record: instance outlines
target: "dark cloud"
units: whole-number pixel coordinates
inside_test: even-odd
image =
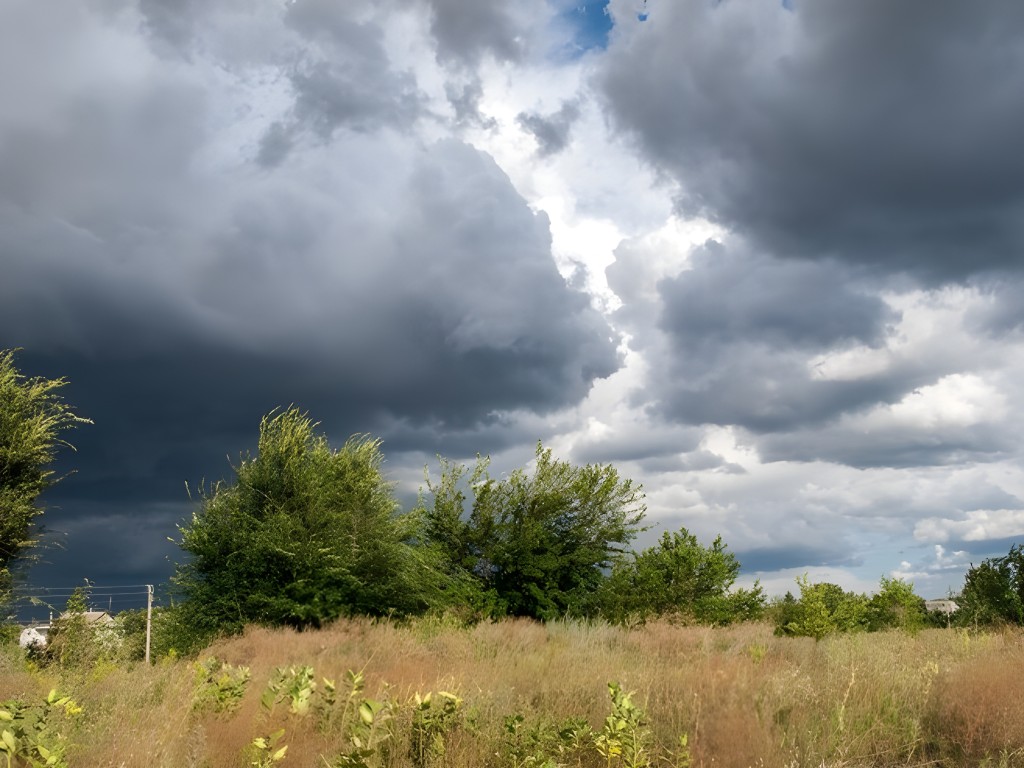
[[[834,257],[884,272],[906,271],[930,280],[958,279],[987,270],[1018,269],[1024,252],[1024,159],[1017,147],[1024,128],[1024,103],[1016,96],[1024,68],[1024,7],[1012,1],[965,4],[916,0],[893,7],[883,0],[849,3],[839,0],[797,4],[794,12],[782,4],[739,0],[723,3],[689,0],[652,5],[647,23],[619,21],[600,80],[610,115],[621,130],[633,136],[646,158],[681,185],[680,209],[708,218],[749,239],[754,249],[785,257]]]
[[[912,425],[894,425],[888,428],[874,429],[854,423],[815,430],[803,430],[764,436],[757,442],[764,461],[827,461],[859,468],[883,467],[896,468],[961,465],[966,463],[995,461],[1007,458],[1015,448],[1015,443],[1000,425],[941,426],[931,425],[915,429]]]
[[[61,509],[51,517],[90,543],[64,552],[61,573],[85,570],[96,552],[104,553],[103,578],[137,573],[136,564],[107,557],[143,535],[162,540],[184,501],[184,483],[231,476],[227,458],[254,446],[260,415],[291,402],[307,410],[339,442],[355,431],[394,436],[397,448],[434,453],[451,433],[476,452],[504,446],[516,432],[515,411],[545,414],[576,403],[620,365],[614,333],[583,292],[566,283],[555,266],[547,217],[532,211],[491,157],[455,140],[428,141],[409,133],[417,98],[414,79],[391,68],[371,21],[354,27],[339,5],[298,2],[277,32],[286,46],[309,44],[299,64],[281,63],[274,49],[258,74],[215,75],[202,45],[192,45],[190,59],[164,64],[132,30],[103,15],[84,15],[58,30],[61,43],[84,54],[67,60],[78,85],[62,99],[54,95],[59,77],[37,83],[43,98],[0,112],[0,347],[25,347],[21,362],[27,374],[69,377],[68,399],[96,423],[72,437],[80,451],[65,458],[80,470],[54,493]],[[289,82],[296,88],[290,122],[275,124],[250,93],[264,81]],[[96,40],[124,46],[118,82],[110,82]],[[183,26],[160,33],[179,42],[200,31]],[[33,75],[4,68],[0,85]],[[34,32],[49,45],[55,30],[39,23]],[[97,544],[98,531],[116,523],[117,535]]]
[[[972,566],[978,566],[984,559],[1003,557],[1007,555],[1011,547],[1022,543],[1022,535],[993,539],[971,540],[952,539],[942,544],[947,551],[966,553]]]
[[[881,340],[892,314],[880,298],[851,286],[849,271],[829,262],[799,263],[755,256],[711,241],[691,252],[689,269],[659,283],[662,305],[661,327],[673,338],[687,357],[714,354],[734,343],[764,344],[769,347],[819,349],[850,342],[875,344]]]
[[[847,550],[839,547],[828,545],[817,546],[805,545],[792,545],[775,547],[753,548],[734,552],[745,573],[768,572],[796,568],[809,568],[825,566],[842,567],[859,565],[861,561]]]
[[[851,380],[826,380],[816,377],[811,362],[817,354],[859,345],[880,345],[895,317],[884,302],[855,280],[854,273],[838,262],[791,262],[752,254],[740,245],[727,247],[711,241],[691,253],[689,268],[656,284],[660,310],[655,320],[643,295],[634,288],[619,313],[629,328],[655,321],[662,334],[636,333],[636,343],[651,358],[650,387],[658,412],[690,424],[733,424],[759,432],[785,431],[806,424],[821,423],[880,401],[898,399],[919,381],[908,374],[868,377]]]
[[[579,104],[575,101],[566,101],[558,111],[546,116],[533,113],[520,113],[517,117],[517,121],[521,127],[530,132],[538,143],[538,152],[542,157],[556,154],[565,148],[569,142],[572,125],[578,119],[580,112]]]

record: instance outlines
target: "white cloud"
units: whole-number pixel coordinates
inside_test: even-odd
[[[914,536],[918,541],[933,542],[946,542],[952,539],[957,540],[974,542],[1024,536],[1024,509],[996,509],[994,510],[970,510],[960,519],[929,517],[918,521],[914,528]]]

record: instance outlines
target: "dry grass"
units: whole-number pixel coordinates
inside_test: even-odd
[[[854,766],[1024,764],[1024,699],[1016,689],[1024,674],[1024,634],[971,635],[951,630],[928,630],[915,637],[894,633],[834,637],[821,641],[774,637],[766,624],[714,629],[656,624],[631,631],[605,625],[557,623],[546,626],[518,619],[461,630],[434,619],[405,626],[354,619],[317,632],[253,629],[241,637],[216,643],[207,653],[251,669],[252,681],[238,710],[225,715],[192,711],[193,671],[183,660],[148,668],[98,670],[85,678],[65,681],[88,710],[74,741],[72,765],[92,768],[242,766],[244,750],[253,737],[284,726],[289,750],[283,766],[324,766],[342,747],[340,733],[319,733],[311,719],[288,715],[282,707],[269,716],[259,706],[260,695],[276,667],[309,664],[318,676],[343,681],[347,670],[364,670],[367,694],[406,703],[418,692],[449,690],[461,695],[474,726],[456,731],[439,766],[512,766],[503,744],[503,718],[519,712],[530,723],[580,717],[599,729],[608,713],[607,681],[618,680],[646,710],[654,743],[669,748],[686,732],[694,766]],[[0,696],[22,695],[34,686],[40,690],[54,682],[10,659],[0,662]],[[407,766],[410,710],[405,709],[388,765]],[[594,754],[569,764],[606,765]]]

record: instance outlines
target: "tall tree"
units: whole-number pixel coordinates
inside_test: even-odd
[[[183,593],[188,621],[200,636],[240,630],[246,623],[316,626],[347,614],[415,613],[431,604],[444,586],[426,551],[413,546],[419,534],[416,516],[401,515],[384,472],[380,442],[365,436],[353,437],[335,451],[307,415],[292,407],[262,419],[257,456],[243,458],[235,469],[235,483],[217,485],[203,495],[190,523],[180,528],[180,546],[191,557],[178,566],[174,581]]]
[[[957,618],[959,622],[967,624],[990,623],[1003,623],[1024,624],[1024,545],[1014,544],[1006,556],[987,559],[977,566],[972,566],[966,574],[964,588],[956,601],[958,605]]]
[[[67,430],[77,425],[92,422],[75,414],[73,408],[64,402],[59,392],[68,382],[64,379],[23,376],[14,364],[15,350],[0,350],[0,600],[9,594],[11,583],[11,567],[19,560],[26,560],[31,549],[37,542],[37,519],[45,510],[38,502],[39,494],[59,480],[51,466],[60,447],[74,448],[61,437]]]
[[[490,599],[492,612],[545,619],[584,609],[614,559],[637,534],[645,511],[642,488],[623,478],[612,465],[576,465],[553,458],[551,451],[538,444],[532,473],[520,468],[500,480],[489,477],[487,459],[479,459],[474,471],[443,460],[440,482],[427,484],[433,502],[423,508],[428,541],[443,553],[451,568],[471,576]],[[465,509],[467,498],[472,498],[470,511]]]

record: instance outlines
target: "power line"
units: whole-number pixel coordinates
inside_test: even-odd
[[[15,587],[15,591],[29,589],[39,591],[45,591],[70,592],[83,589],[89,591],[109,589],[145,589],[150,585],[144,584],[110,585],[109,586],[93,585],[79,585],[69,586],[56,586],[52,587],[40,586],[27,586]]]

